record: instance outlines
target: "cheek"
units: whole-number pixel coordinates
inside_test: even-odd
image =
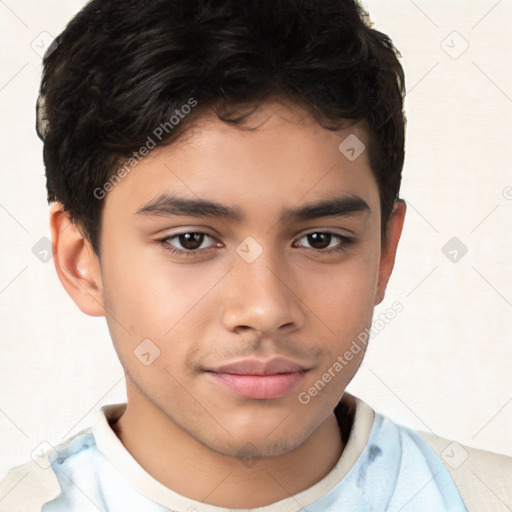
[[[310,317],[308,333],[323,350],[324,354],[318,367],[313,371],[300,390],[297,399],[301,405],[310,407],[327,414],[335,405],[356,373],[363,359],[367,346],[366,332],[371,324],[377,273],[364,265],[354,265],[337,275],[332,275],[322,283],[318,280],[325,288],[322,294],[317,291],[311,296],[310,303],[316,298],[316,302],[309,308],[315,312]]]
[[[135,358],[144,349],[143,353],[158,353],[158,358],[151,366],[153,376],[158,369],[168,368],[174,372],[183,373],[185,361],[189,360],[197,350],[204,337],[209,324],[213,322],[219,306],[212,301],[216,295],[216,286],[219,286],[227,270],[217,265],[204,266],[200,265],[172,265],[162,256],[155,258],[154,251],[145,255],[140,253],[136,259],[134,250],[131,257],[114,258],[115,251],[111,251],[103,266],[104,302],[107,313],[106,318],[115,348],[125,368],[140,371],[140,361]]]
[[[154,247],[150,249],[134,250],[131,255],[117,259],[113,257],[116,251],[111,251],[110,258],[106,259],[104,267],[104,283],[109,311],[131,333],[146,336],[150,334],[160,337],[164,336],[182,321],[199,306],[201,302],[222,278],[224,270],[217,265],[208,266],[191,264],[178,265],[169,261],[161,249]]]
[[[344,261],[338,264],[322,266],[318,264],[303,266],[295,277],[297,293],[319,324],[323,324],[336,343],[356,335],[370,323],[373,311],[376,289],[377,291],[379,251],[367,243],[368,247],[360,247]]]

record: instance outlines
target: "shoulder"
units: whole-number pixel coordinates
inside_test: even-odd
[[[458,489],[465,504],[469,510],[492,512],[510,511],[512,507],[512,457],[498,454],[466,446],[454,441],[448,440],[429,433],[418,432],[443,462]]]
[[[62,492],[60,477],[60,467],[70,467],[78,456],[94,445],[94,439],[89,428],[55,447],[48,446],[39,453],[33,455],[33,460],[10,470],[6,477],[0,483],[0,512],[41,512],[44,505],[58,498]]]

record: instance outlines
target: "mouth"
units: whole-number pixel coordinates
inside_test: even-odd
[[[242,397],[261,400],[275,399],[280,398],[291,392],[304,378],[309,369],[299,364],[287,359],[279,357],[264,361],[255,359],[248,359],[236,361],[207,370],[209,377],[217,384],[230,392]]]

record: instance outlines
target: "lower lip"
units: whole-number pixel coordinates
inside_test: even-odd
[[[275,399],[283,396],[295,388],[300,381],[304,378],[306,372],[299,372],[268,375],[243,375],[224,373],[219,373],[209,372],[209,375],[218,383],[240,396],[255,399]]]

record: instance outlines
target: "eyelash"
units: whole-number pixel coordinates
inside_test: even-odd
[[[194,231],[187,232],[176,234],[157,240],[166,252],[169,252],[174,255],[178,255],[188,257],[193,257],[198,255],[205,251],[207,251],[217,248],[214,246],[201,249],[187,250],[178,249],[170,245],[168,241],[174,238],[192,233],[197,234],[204,235],[214,240],[216,239],[207,233]],[[326,234],[338,239],[340,242],[337,246],[327,249],[315,249],[306,247],[306,249],[310,249],[323,255],[343,252],[356,241],[353,238],[327,231],[314,231],[302,235],[298,240],[313,234]]]

